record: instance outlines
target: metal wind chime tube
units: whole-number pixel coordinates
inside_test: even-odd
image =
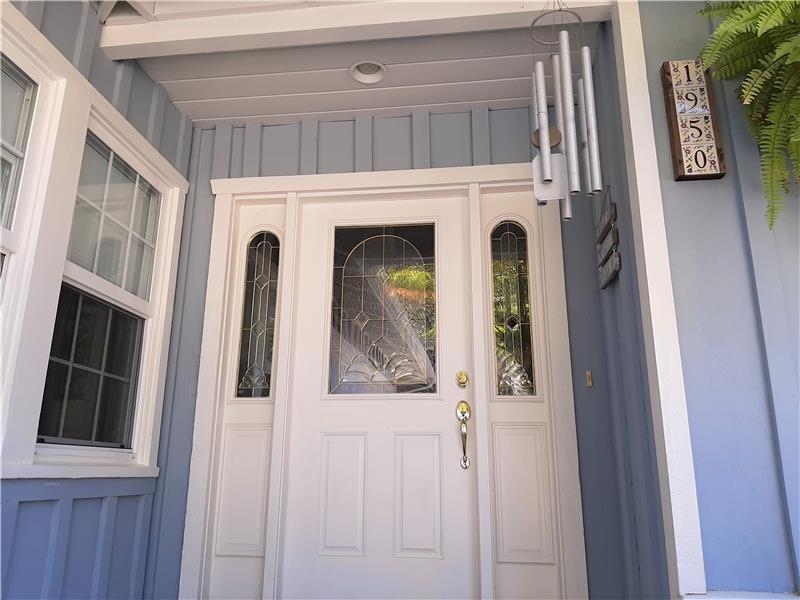
[[[551,154],[549,131],[549,122],[544,70],[544,66],[541,60],[535,63],[535,81],[539,145],[539,150],[542,169],[542,178],[544,182],[552,182]]]
[[[591,183],[590,162],[587,132],[586,105],[585,98],[585,88],[583,79],[577,79],[578,108],[578,129],[579,147],[581,158],[582,176],[585,192],[591,195]]]
[[[564,147],[566,156],[569,193],[574,194],[580,192],[580,180],[577,151],[574,98],[573,92],[569,34],[565,29],[559,32],[559,49],[561,72],[561,81],[564,115]]]
[[[584,90],[586,119],[587,140],[589,160],[589,168],[591,180],[590,186],[590,193],[596,194],[602,191],[602,183],[596,113],[592,68],[591,51],[588,46],[582,46],[581,51],[583,86]]]
[[[554,98],[554,102],[556,126],[562,137],[557,147],[563,152],[563,142],[564,120],[563,103],[561,90],[560,61],[558,54],[551,54],[553,78]],[[568,195],[560,200],[560,208],[562,220],[570,220],[572,217],[572,206],[571,199]]]

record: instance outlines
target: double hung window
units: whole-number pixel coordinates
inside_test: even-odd
[[[123,305],[98,298],[90,289],[97,278],[89,276],[82,279],[89,288],[87,292],[66,283],[62,284],[49,360],[37,439],[42,442],[131,448],[132,424],[135,406],[138,367],[146,318],[132,313]],[[149,298],[159,217],[160,195],[148,182],[90,131],[86,139],[66,259],[85,270],[125,291],[117,294],[124,303],[127,292],[145,300]]]

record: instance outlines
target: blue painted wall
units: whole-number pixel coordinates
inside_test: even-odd
[[[168,99],[162,86],[153,82],[135,61],[111,61],[97,45],[101,26],[91,3],[78,0],[43,1],[39,0],[12,0],[12,4],[18,8],[48,39],[117,109],[177,170],[186,175],[188,167],[191,137],[191,120],[178,111]]]
[[[3,480],[0,489],[2,497],[2,592],[4,598],[141,598],[154,479],[91,479],[87,480]]]
[[[764,225],[757,150],[745,127],[742,112],[730,86],[717,86],[718,108],[728,171],[722,180],[699,182],[673,182],[668,135],[659,71],[662,61],[696,57],[711,32],[711,22],[696,15],[703,2],[642,2],[640,8],[666,223],[696,477],[708,589],[785,592],[797,589],[797,550],[798,474],[800,406],[797,383],[798,253],[798,199],[796,187],[774,233]]]
[[[321,122],[312,119],[279,125],[220,126],[194,130],[189,177],[191,186],[186,209],[161,446],[161,473],[156,488],[145,594],[166,598],[177,594],[201,336],[213,214],[212,178],[400,169],[524,162],[531,159],[529,108],[519,108],[442,114],[414,111],[402,116]],[[631,268],[606,294],[605,300],[597,289],[592,238],[593,208],[587,199],[576,200],[576,219],[563,227],[573,363],[590,587],[593,598],[663,597],[667,595],[664,554],[646,389],[640,369],[641,331],[637,318],[636,280]],[[615,95],[599,108],[608,124],[609,165],[622,164],[613,157],[622,144],[612,125],[620,119]],[[629,212],[625,196],[620,196],[624,250],[633,265]],[[582,382],[587,368],[595,371],[595,387],[587,389]],[[625,175],[618,166],[615,181]],[[619,328],[604,322],[621,322]],[[607,60],[614,62],[608,46]]]
[[[142,597],[155,479],[13,480],[2,480],[2,598],[130,598]],[[48,2],[15,0],[14,4],[137,129],[179,172],[188,173],[192,123],[170,103],[162,86],[153,83],[136,62],[130,61],[113,62],[96,46],[100,27],[96,13],[89,2],[71,1]]]

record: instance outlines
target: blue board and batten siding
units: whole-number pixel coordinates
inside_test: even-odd
[[[4,598],[141,598],[153,493],[155,480],[147,479],[27,480],[2,481],[2,585]]]
[[[168,99],[163,86],[153,82],[136,61],[111,61],[98,45],[101,26],[94,9],[90,3],[77,0],[42,1],[36,0],[12,0],[12,4],[18,8],[47,38],[114,106],[177,170],[186,175],[188,166],[191,137],[191,120],[180,112]]]
[[[757,149],[745,125],[743,111],[732,86],[717,86],[717,110],[728,172],[722,180],[674,182],[659,69],[663,61],[691,58],[698,54],[713,29],[710,21],[697,15],[704,2],[651,2],[639,3],[658,160],[693,453],[707,583],[709,589],[784,592],[798,590],[800,495],[800,390],[798,386],[798,249],[800,197],[795,186],[788,196],[774,232],[766,228]]]
[[[155,479],[150,478],[132,479],[24,480],[3,480],[0,489],[2,505],[2,597],[7,598],[142,598]],[[162,86],[154,83],[134,61],[110,61],[97,46],[100,28],[96,13],[89,2],[71,1],[46,2],[17,0],[12,2],[59,50],[175,168],[185,175],[188,171],[192,124],[168,100]],[[186,413],[190,428],[193,413]]]
[[[529,108],[482,110],[445,114],[412,111],[402,116],[322,122],[313,119],[279,125],[220,126],[194,130],[189,175],[191,186],[187,203],[162,439],[161,475],[157,483],[153,513],[153,528],[145,589],[146,596],[167,597],[176,595],[192,439],[192,425],[202,332],[198,326],[203,316],[214,205],[209,180],[216,178],[365,171],[526,162],[531,158]],[[581,197],[575,200],[575,219],[563,228],[578,432],[590,587],[592,598],[665,597],[668,593],[648,397],[638,354],[642,347],[635,273],[630,267],[623,276],[624,286],[610,301],[601,302],[596,278],[591,230],[594,217],[590,201]],[[603,121],[619,124],[619,110],[615,95],[602,105]],[[618,129],[608,128],[609,166],[622,143]],[[621,224],[630,260],[633,265],[629,209],[621,209],[628,217]],[[582,377],[587,368],[596,372],[595,387],[586,389]],[[603,326],[603,318],[617,318],[617,313],[626,315],[619,325]],[[617,180],[625,178],[622,165]],[[605,52],[614,60],[610,47]]]

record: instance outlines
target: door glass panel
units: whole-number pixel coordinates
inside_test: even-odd
[[[335,231],[329,381],[329,391],[333,394],[431,393],[436,391],[435,230],[432,224],[367,227],[338,227]]]
[[[535,394],[532,347],[532,331],[528,271],[527,237],[525,231],[519,224],[505,220],[492,230],[491,237],[494,329],[498,395],[526,396]]]
[[[237,397],[268,397],[270,393],[273,346],[274,342],[277,295],[279,255],[279,240],[271,232],[261,232],[252,238],[248,245],[247,252],[243,313],[237,389]]]

